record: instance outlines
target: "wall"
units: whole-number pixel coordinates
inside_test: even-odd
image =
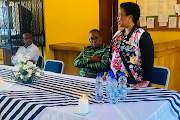
[[[0,60],[4,59],[3,58],[2,48],[1,50],[0,48]]]
[[[45,59],[45,60],[50,59],[54,59],[54,53],[53,51],[49,49],[49,44],[61,43],[65,42],[84,43],[88,43],[88,31],[94,28],[99,28],[99,0],[77,0],[79,1],[71,0],[63,0],[65,1],[59,0],[44,0],[44,6],[45,26],[46,42],[46,46],[44,47]],[[154,43],[156,43],[175,40],[180,38],[179,33],[180,35],[180,32],[166,31],[149,31],[149,34],[150,33]],[[136,0],[119,0],[119,4],[123,2],[136,2]],[[0,54],[0,59],[2,55],[3,54]]]
[[[66,42],[81,43],[89,43],[89,34],[88,34],[90,30],[95,28],[98,29],[99,27],[99,1],[97,0],[76,0],[78,1],[72,0],[44,0],[44,9],[45,25],[46,45],[44,48],[45,58],[45,60],[50,59],[54,59],[54,53],[53,51],[49,49],[49,44],[62,43]]]
[[[154,43],[157,43],[169,41],[180,39],[180,31],[148,31],[150,34]],[[120,3],[125,2],[135,2],[136,4],[136,0],[119,0],[119,6],[118,6],[120,9]]]

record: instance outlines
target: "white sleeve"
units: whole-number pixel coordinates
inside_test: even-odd
[[[15,65],[13,66],[18,65],[18,61],[17,57],[19,54],[21,47],[20,47],[14,56],[11,57],[11,61],[12,65]]]
[[[30,57],[30,60],[32,60],[36,62],[38,61],[39,55],[39,48],[38,47],[34,47],[30,52],[25,55]]]

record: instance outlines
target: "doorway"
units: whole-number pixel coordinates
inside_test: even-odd
[[[112,37],[114,34],[118,29],[117,21],[118,11],[118,0],[99,0],[99,28],[102,38],[103,42],[107,45],[111,45],[110,44]]]

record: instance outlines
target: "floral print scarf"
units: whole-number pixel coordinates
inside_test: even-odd
[[[128,40],[128,38],[123,36],[123,31],[121,30],[119,34],[112,40],[112,57],[111,68],[113,71],[116,77],[116,78],[120,77],[121,72],[124,72],[125,74],[125,76],[129,76],[127,71],[121,58],[119,52],[122,51],[122,54],[129,67],[130,70],[134,78],[137,82],[141,82],[143,77],[142,75],[143,71],[141,65],[142,67],[142,62],[140,50],[138,45],[139,41],[139,37],[141,36],[144,31],[142,28],[135,28],[132,34]]]

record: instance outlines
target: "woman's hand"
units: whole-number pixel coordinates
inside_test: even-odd
[[[104,72],[104,74],[102,78],[103,78],[103,81],[106,81],[106,77],[108,74],[108,72]]]
[[[135,89],[147,87],[150,81],[143,81],[143,82],[136,84],[132,86],[131,87],[131,88],[135,88]]]

